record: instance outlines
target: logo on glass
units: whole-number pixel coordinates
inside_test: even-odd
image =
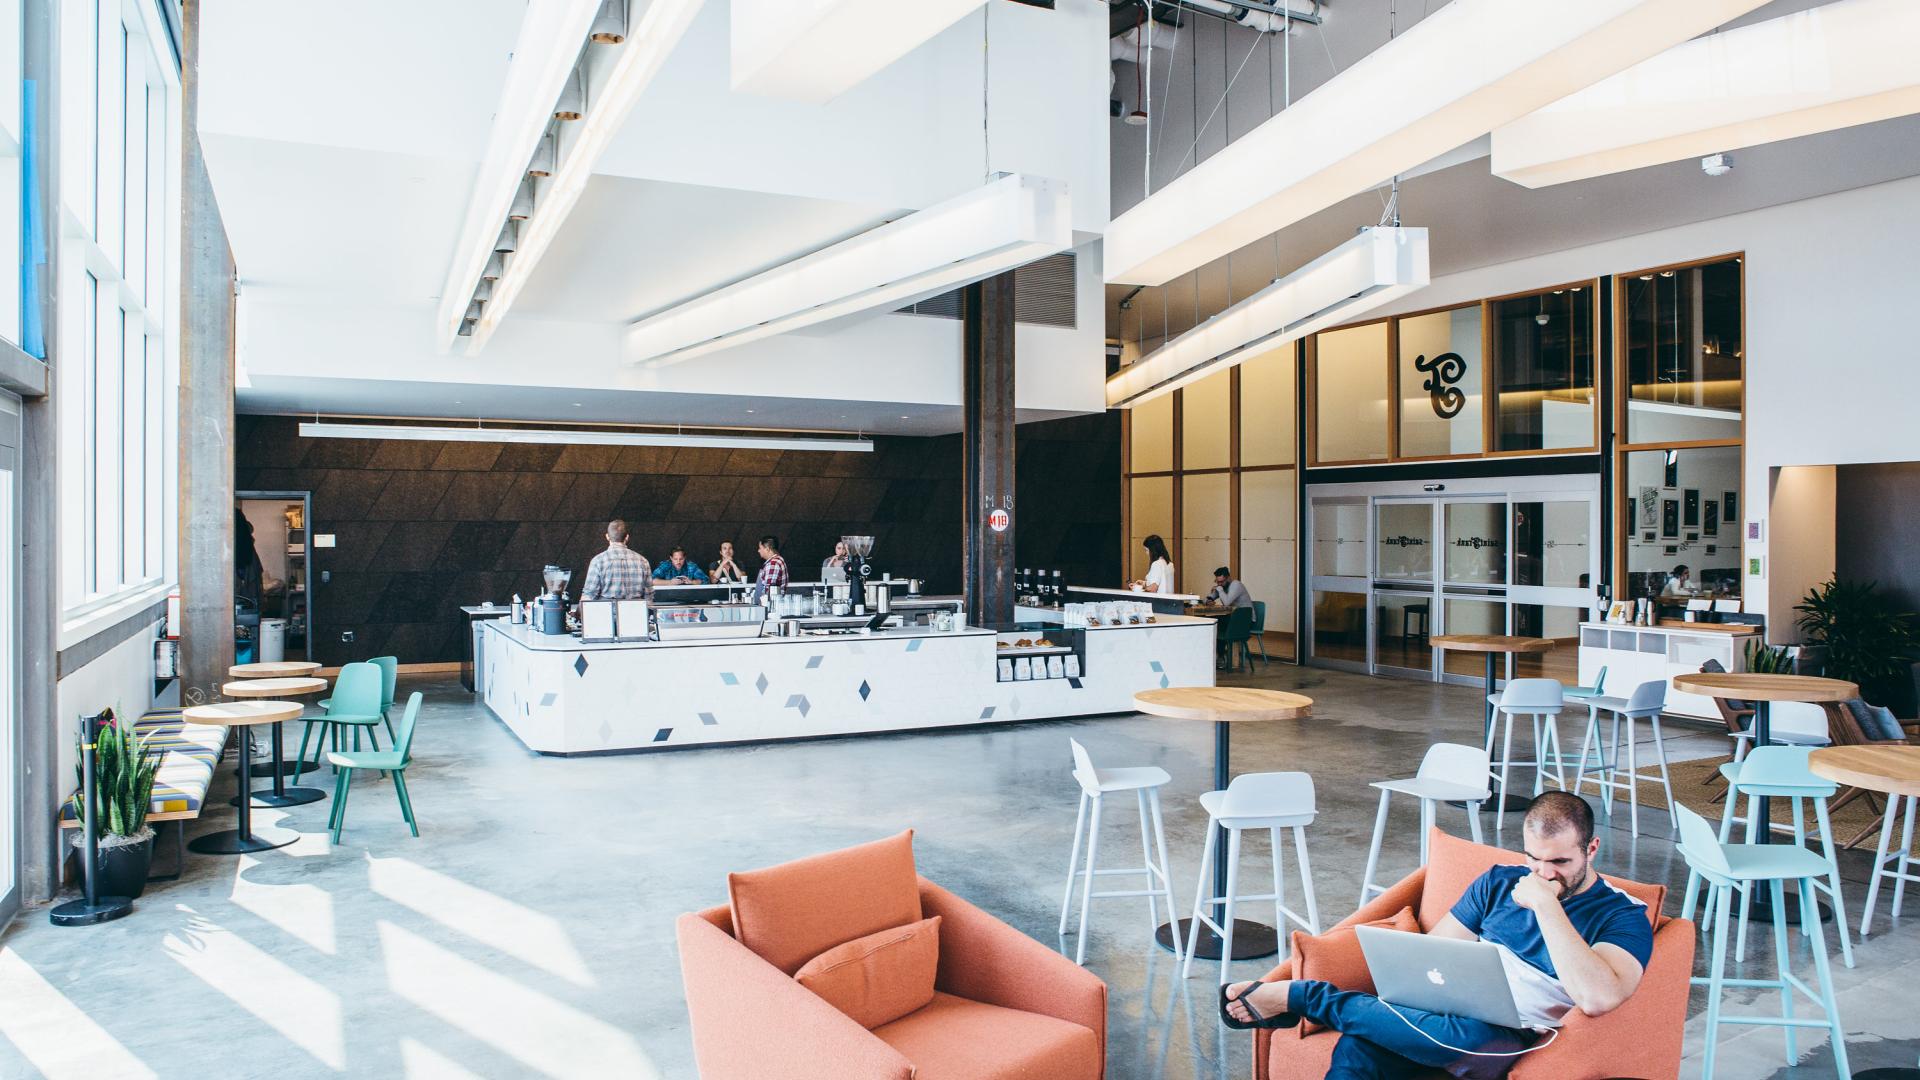
[[[1462,379],[1466,371],[1466,361],[1456,352],[1447,352],[1432,357],[1419,356],[1413,361],[1416,369],[1430,375],[1421,386],[1430,393],[1431,404],[1435,414],[1442,419],[1452,419],[1462,411],[1466,402],[1465,394],[1455,385]]]

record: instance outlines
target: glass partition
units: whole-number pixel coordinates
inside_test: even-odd
[[[1482,317],[1480,304],[1398,319],[1399,456],[1403,458],[1480,455],[1484,450]]]
[[[1493,333],[1493,370],[1496,375],[1494,403],[1494,449],[1501,452],[1571,450],[1595,446],[1595,383],[1596,349],[1594,289],[1583,284],[1489,302]]]
[[[1617,585],[1616,594],[1625,599],[1665,597],[1675,604],[1694,596],[1738,597],[1741,590],[1741,446],[1723,446],[1634,451],[1624,455],[1626,503],[1623,524],[1632,526],[1625,544],[1626,581]]]
[[[1174,395],[1167,394],[1133,407],[1130,411],[1131,440],[1129,470],[1134,473],[1164,472],[1173,470],[1173,451],[1172,438]]]
[[[1204,595],[1211,586],[1213,570],[1230,562],[1231,548],[1230,474],[1222,472],[1183,476],[1182,481],[1181,511],[1182,527],[1178,559],[1177,592]]]
[[[1289,469],[1249,471],[1241,474],[1240,507],[1239,565],[1234,568],[1254,600],[1267,604],[1266,631],[1270,637],[1280,635],[1290,656],[1295,629],[1297,546],[1297,506],[1296,471]]]
[[[1173,477],[1140,477],[1130,481],[1130,534],[1126,559],[1127,574],[1129,581],[1144,578],[1148,567],[1148,560],[1141,543],[1147,535],[1159,535],[1172,546],[1175,536],[1173,516]]]
[[[1243,363],[1240,367],[1240,463],[1243,467],[1294,464],[1296,455],[1296,366],[1294,346],[1289,345]]]
[[[1376,563],[1375,578],[1392,581],[1432,582],[1434,573],[1433,511],[1430,499],[1413,502],[1381,501],[1377,507]]]
[[[1319,462],[1383,461],[1388,458],[1388,348],[1388,322],[1381,321],[1315,335],[1314,342],[1314,461]]]
[[[1227,369],[1189,385],[1182,391],[1182,455],[1180,467],[1183,471],[1222,468],[1230,466],[1232,370]]]
[[[1618,280],[1624,335],[1621,352],[1626,386],[1626,442],[1636,444],[1740,438],[1743,352],[1742,261],[1734,258],[1708,264],[1623,275]]]

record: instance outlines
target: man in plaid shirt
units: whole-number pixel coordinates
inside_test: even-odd
[[[651,591],[651,570],[647,559],[627,547],[629,529],[625,520],[615,519],[607,525],[608,549],[592,558],[580,594],[581,600],[615,599],[646,599]]]
[[[764,597],[769,587],[785,587],[789,579],[785,559],[779,554],[777,538],[771,534],[760,538],[757,551],[764,561],[758,573],[752,597],[757,601]]]

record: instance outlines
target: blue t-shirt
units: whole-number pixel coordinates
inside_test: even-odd
[[[1534,913],[1512,900],[1513,887],[1530,873],[1524,865],[1495,865],[1474,882],[1450,912],[1468,931],[1500,947],[1520,1015],[1529,1027],[1554,1027],[1574,1004],[1560,983]],[[1581,893],[1562,899],[1562,907],[1575,931],[1590,946],[1606,943],[1623,949],[1645,968],[1651,957],[1654,936],[1645,904],[1596,875],[1596,881]]]
[[[682,567],[675,568],[669,559],[654,567],[652,575],[656,580],[669,580],[684,576],[693,581],[703,583],[707,581],[707,576],[700,566],[690,561]]]

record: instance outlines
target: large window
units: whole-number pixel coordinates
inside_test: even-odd
[[[178,75],[159,14],[149,0],[85,0],[61,6],[61,129],[71,135],[62,140],[58,368],[62,534],[78,539],[60,553],[62,600],[68,622],[117,611],[118,604],[150,602],[172,577],[175,392],[178,379],[172,329],[177,304],[173,253],[177,251]]]
[[[1733,258],[1705,264],[1652,270],[1621,276],[1618,283],[1622,313],[1622,362],[1626,389],[1624,441],[1639,446],[1678,441],[1739,439],[1741,432],[1743,330],[1740,259]]]
[[[1496,379],[1493,406],[1494,448],[1503,452],[1558,451],[1596,447],[1596,394],[1597,346],[1594,290],[1578,284],[1487,303],[1493,334],[1493,369]]]
[[[1319,334],[1313,339],[1312,354],[1315,463],[1334,463],[1380,461],[1388,458],[1388,359],[1389,323],[1382,321]]]

